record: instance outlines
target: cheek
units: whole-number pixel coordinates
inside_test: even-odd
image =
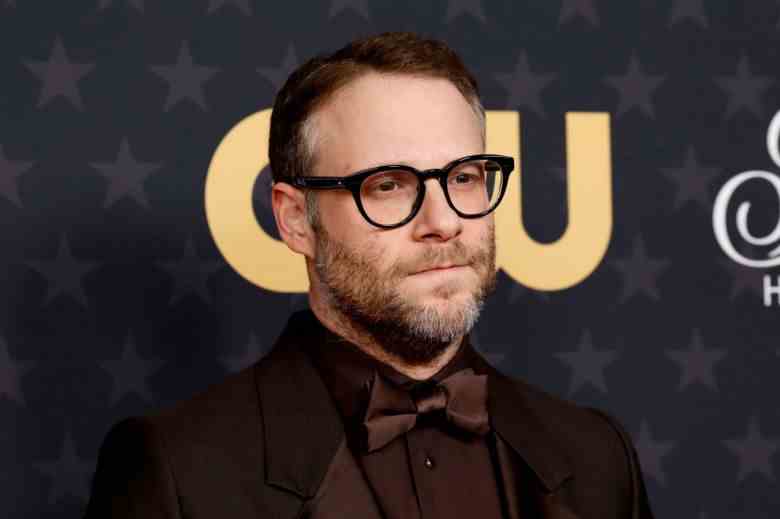
[[[493,219],[484,218],[469,220],[465,220],[463,241],[470,247],[477,247],[482,248],[487,246],[490,239],[492,239],[494,231]]]
[[[366,262],[379,273],[386,273],[402,255],[403,251],[398,250],[399,238],[392,233],[376,227],[368,223],[362,216],[350,196],[346,203],[342,200],[329,200],[327,204],[320,204],[320,218],[322,223],[331,239],[343,245],[350,251]]]
[[[372,259],[373,263],[378,271],[385,274],[397,264],[400,253],[394,245],[394,242],[387,240],[387,236],[380,234],[374,233],[362,239],[361,248],[361,252],[366,256]]]
[[[350,193],[325,193],[333,196],[322,196],[319,203],[320,219],[327,229],[329,234],[341,242],[354,242],[356,237],[366,236],[374,229],[361,215]]]
[[[403,246],[404,244],[401,238],[392,231],[373,231],[373,226],[371,231],[363,235],[362,239],[353,242],[354,250],[362,256],[365,261],[370,262],[371,269],[383,279],[377,281],[395,280],[407,272],[409,259],[413,257],[412,252]]]

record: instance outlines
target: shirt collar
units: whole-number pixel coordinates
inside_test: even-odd
[[[311,310],[304,310],[301,317],[305,319],[306,326],[312,331],[311,340],[307,341],[305,350],[322,377],[332,396],[343,418],[349,422],[362,418],[363,408],[367,402],[371,380],[376,372],[391,383],[405,390],[411,390],[416,387],[438,382],[458,371],[472,366],[474,352],[466,333],[457,352],[440,370],[426,380],[416,380],[398,371],[391,366],[376,359],[351,342],[325,327]]]

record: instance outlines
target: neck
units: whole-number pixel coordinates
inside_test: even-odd
[[[310,308],[321,323],[332,332],[347,340],[369,355],[409,377],[416,380],[424,380],[429,378],[437,372],[453,358],[462,342],[463,336],[460,336],[453,340],[442,353],[429,363],[421,365],[411,365],[396,356],[391,354],[364,331],[359,329],[342,314],[324,301],[310,290],[309,295]]]

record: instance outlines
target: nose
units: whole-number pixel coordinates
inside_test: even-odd
[[[460,234],[463,224],[462,220],[454,211],[447,202],[445,194],[437,179],[427,179],[425,183],[425,196],[419,211],[413,221],[415,238],[422,240],[446,241]]]

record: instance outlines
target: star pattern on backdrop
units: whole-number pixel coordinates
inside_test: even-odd
[[[690,20],[697,23],[706,29],[708,26],[708,20],[704,10],[703,0],[674,0],[670,15],[669,27],[686,20]]]
[[[233,6],[243,14],[250,17],[252,13],[251,5],[249,0],[209,0],[207,14],[211,14],[227,5]]]
[[[47,280],[48,284],[47,294],[45,298],[44,304],[48,304],[60,294],[68,295],[86,307],[88,306],[86,295],[83,288],[83,277],[98,266],[97,262],[82,261],[75,258],[72,253],[66,235],[63,235],[60,241],[58,250],[55,257],[50,260],[33,260],[27,261],[27,265],[35,270]]]
[[[150,66],[153,72],[168,82],[169,90],[164,107],[164,111],[168,111],[172,107],[185,100],[193,102],[203,110],[207,110],[204,91],[204,84],[217,73],[217,69],[210,67],[195,65],[190,51],[189,44],[185,41],[181,45],[176,63],[169,65],[160,65]]]
[[[746,110],[758,118],[764,116],[762,98],[773,82],[770,77],[754,75],[751,71],[749,61],[745,55],[738,62],[735,76],[719,76],[714,81],[728,94],[728,100],[723,118],[727,119],[742,110]]]
[[[158,262],[173,277],[174,283],[173,292],[169,303],[173,304],[189,294],[193,293],[206,303],[211,303],[211,298],[208,283],[210,276],[215,272],[221,269],[224,265],[221,261],[201,260],[196,252],[193,240],[189,237],[186,241],[182,258],[174,262]]]
[[[58,36],[54,42],[51,53],[47,61],[25,61],[26,67],[42,82],[42,86],[37,106],[40,108],[62,96],[78,109],[83,109],[83,102],[78,87],[78,82],[94,68],[94,64],[70,62],[62,41]]]
[[[129,196],[144,208],[149,209],[150,205],[144,187],[144,183],[147,178],[161,167],[161,163],[147,163],[136,160],[132,154],[128,139],[124,137],[120,143],[119,151],[115,163],[92,163],[91,166],[99,171],[109,182],[103,207],[106,208],[110,207],[123,197]]]
[[[87,501],[89,494],[89,488],[95,464],[78,456],[74,440],[71,433],[66,429],[60,456],[57,460],[46,462],[38,462],[34,463],[36,470],[49,477],[51,485],[48,495],[48,504],[56,504],[62,497],[71,496]]]
[[[654,111],[651,97],[655,91],[664,81],[664,76],[645,74],[637,57],[632,54],[626,73],[621,76],[607,76],[604,81],[617,90],[619,95],[618,107],[616,112],[617,116],[621,116],[633,108],[637,108],[648,117],[654,118]]]
[[[541,8],[500,0],[446,0],[401,6],[377,0],[326,0],[301,6],[252,0],[205,0],[180,4],[156,0],[90,0],[80,7],[62,1],[54,11],[29,0],[0,0],[0,12],[8,38],[0,161],[0,222],[5,224],[0,251],[0,381],[0,516],[47,517],[79,509],[104,431],[89,430],[172,402],[157,385],[172,373],[182,401],[189,388],[202,386],[204,370],[175,370],[178,348],[152,348],[152,337],[171,345],[191,337],[193,320],[203,342],[214,344],[200,360],[216,365],[215,377],[246,368],[271,350],[277,326],[264,326],[257,315],[286,315],[307,305],[307,294],[264,291],[230,269],[211,236],[200,185],[222,136],[245,116],[265,106],[299,63],[350,38],[393,26],[443,38],[477,69],[489,109],[522,110],[521,149],[525,166],[545,176],[535,184],[550,191],[536,202],[566,213],[566,156],[570,146],[563,114],[581,111],[612,114],[614,228],[601,269],[564,291],[533,290],[502,273],[491,318],[471,332],[475,351],[511,376],[527,376],[583,403],[630,411],[639,387],[663,406],[638,416],[618,416],[636,434],[653,507],[695,517],[719,519],[733,502],[733,487],[753,500],[742,516],[780,516],[780,504],[759,499],[780,480],[780,415],[772,412],[780,352],[773,330],[780,299],[763,306],[765,275],[775,284],[780,269],[751,269],[728,259],[712,236],[711,206],[722,182],[743,170],[767,168],[766,132],[780,95],[780,68],[775,66],[780,0],[728,10],[709,0],[626,3],[617,10],[603,0],[561,0]],[[729,232],[743,194],[753,201],[751,232],[766,235],[778,215],[770,190],[739,192],[729,208]],[[267,166],[249,194],[260,223],[275,238]],[[706,492],[698,492],[690,476],[702,462],[713,475]],[[636,333],[636,323],[663,315],[665,333]],[[630,171],[643,162],[652,190],[642,189]],[[753,251],[734,235],[735,245],[746,257],[765,258],[767,246]],[[740,14],[756,26],[731,39]],[[139,248],[113,247],[110,236],[124,236]],[[48,337],[79,348],[45,348]],[[542,226],[553,233],[566,219],[554,218]],[[576,64],[564,49],[579,45],[582,51]],[[67,412],[82,405],[78,423],[68,422]],[[37,408],[53,410],[43,422],[34,417]],[[685,236],[698,225],[697,248]],[[532,332],[523,345],[516,332],[530,327]],[[514,34],[522,27],[532,28],[531,39]],[[74,372],[85,376],[72,388]],[[255,88],[257,96],[235,96]]]
[[[23,206],[19,193],[18,181],[20,176],[26,172],[33,166],[33,162],[23,161],[13,161],[8,159],[5,154],[2,143],[0,145],[0,194],[9,201],[20,208]]]
[[[663,468],[663,458],[669,454],[675,447],[675,442],[671,441],[656,441],[651,434],[649,424],[644,419],[640,425],[640,430],[635,441],[635,447],[639,457],[643,474],[648,475],[654,479],[659,485],[666,486],[666,474]]]
[[[727,354],[726,349],[704,349],[700,330],[697,328],[693,330],[690,344],[688,350],[666,350],[665,355],[681,367],[681,379],[677,389],[681,391],[691,385],[699,383],[716,392],[718,391],[714,373],[715,364],[722,360]]]
[[[618,358],[619,354],[614,350],[604,350],[598,351],[594,349],[590,331],[584,330],[580,342],[576,351],[554,353],[555,357],[572,369],[572,376],[569,388],[569,395],[573,395],[585,385],[589,385],[606,394],[608,389],[606,384],[604,370]]]
[[[689,145],[684,162],[681,167],[662,168],[662,172],[665,177],[677,185],[674,204],[674,210],[678,210],[691,201],[695,202],[700,208],[709,213],[712,209],[712,199],[711,186],[717,180],[722,168],[704,166],[699,162],[695,149]]]
[[[759,270],[741,265],[730,259],[722,259],[717,262],[728,274],[731,279],[731,287],[729,295],[729,299],[732,301],[746,293],[756,301],[763,301],[764,288],[763,287],[763,279],[764,273]]]
[[[289,76],[298,66],[299,62],[293,45],[288,45],[285,55],[278,67],[260,67],[256,71],[275,86],[276,91],[280,90]]]
[[[14,360],[11,356],[7,343],[2,335],[0,335],[0,397],[6,396],[21,406],[25,405],[24,396],[21,387],[21,382],[22,378],[32,367],[33,363]]]
[[[370,19],[370,14],[367,0],[332,0],[328,13],[328,17],[331,19],[345,11],[351,11],[356,13],[363,17],[366,21]]]
[[[101,366],[110,374],[113,380],[113,385],[109,405],[115,406],[124,396],[134,394],[139,396],[147,402],[154,402],[154,395],[147,383],[147,379],[163,365],[164,361],[156,357],[143,358],[139,355],[132,335],[127,335],[120,359],[112,359],[101,362]]]
[[[126,0],[126,2],[134,8],[141,12],[145,11],[144,10],[144,0]],[[102,10],[112,6],[114,0],[99,0],[98,8]]]
[[[588,21],[592,26],[599,26],[599,18],[592,0],[562,0],[558,24],[561,25],[577,17],[580,17]]]
[[[260,342],[254,333],[250,332],[248,342],[243,352],[235,355],[222,356],[220,360],[225,367],[230,372],[237,372],[250,366],[270,351],[270,345]]]
[[[488,20],[487,20],[481,0],[448,0],[447,4],[447,8],[444,19],[445,19],[445,23],[449,24],[459,16],[469,14],[482,23],[486,24]]]
[[[660,300],[660,294],[658,288],[658,279],[671,263],[668,259],[657,259],[647,255],[645,244],[641,236],[637,236],[634,240],[631,255],[622,259],[612,260],[613,267],[618,270],[622,278],[622,290],[619,300],[620,305],[636,295],[643,294],[656,301]]]
[[[526,51],[522,51],[519,55],[513,72],[505,74],[499,74],[495,77],[507,92],[508,96],[506,104],[509,108],[521,107],[530,109],[540,117],[546,117],[542,104],[541,95],[544,89],[556,78],[556,74],[536,74],[531,71]]]
[[[728,450],[737,456],[739,464],[739,469],[737,481],[741,482],[753,473],[759,473],[771,481],[775,480],[772,464],[772,457],[780,448],[780,442],[775,438],[766,437],[761,433],[757,417],[753,416],[750,420],[745,438],[724,440],[724,444]]]

